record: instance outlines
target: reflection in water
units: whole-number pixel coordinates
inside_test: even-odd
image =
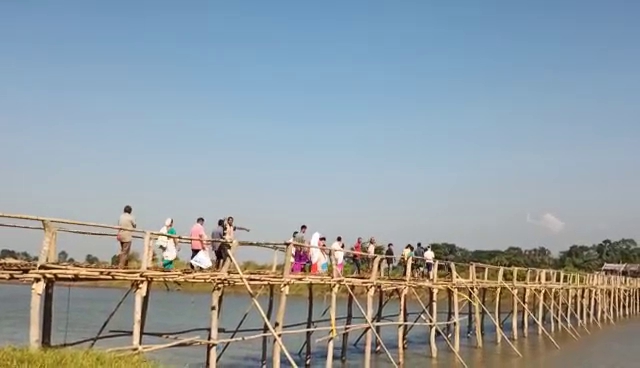
[[[640,349],[635,346],[636,337],[640,331],[640,319],[632,319],[603,327],[589,326],[591,335],[579,328],[582,337],[578,342],[565,332],[555,332],[553,337],[561,347],[560,351],[543,335],[538,335],[535,323],[530,323],[530,336],[513,342],[524,358],[519,358],[506,341],[496,346],[495,330],[490,320],[486,321],[483,349],[476,349],[474,337],[466,338],[466,321],[462,322],[461,356],[470,367],[496,367],[501,366],[517,368],[560,367],[640,367]],[[126,290],[118,289],[69,288],[58,285],[55,290],[53,343],[60,344],[66,342],[93,337]],[[152,289],[146,331],[162,332],[209,327],[209,296],[205,294],[192,294]],[[26,345],[28,341],[30,287],[2,284],[0,290],[0,339],[5,344]],[[405,354],[405,366],[448,367],[460,366],[443,340],[438,339],[438,359],[430,359],[428,326],[414,326],[408,336],[408,347]],[[220,362],[221,367],[255,367],[260,365],[262,339],[231,344]],[[205,347],[189,347],[163,350],[149,355],[169,367],[204,367]],[[233,331],[250,303],[246,295],[225,295],[220,325],[227,331]],[[104,334],[111,330],[130,330],[132,325],[133,298],[129,297],[114,317]],[[305,322],[307,310],[306,298],[289,297],[286,323]],[[350,334],[347,367],[362,367],[364,338],[356,347],[352,344],[361,333],[357,331]],[[382,327],[381,335],[387,348],[397,360],[397,326]],[[299,363],[305,358],[296,355],[304,341],[304,335],[284,335],[283,341]],[[326,340],[313,344],[312,366],[323,366],[326,355]],[[99,341],[97,346],[101,348],[130,345],[130,336]],[[262,328],[262,321],[257,312],[252,309],[242,328]],[[318,319],[330,302],[327,298],[316,298],[314,314]],[[373,367],[392,367],[384,353],[374,357]],[[396,315],[399,309],[397,301],[390,301],[385,308],[386,315]],[[334,363],[339,367],[341,342],[339,338],[335,344]],[[167,342],[159,338],[145,337],[143,344],[154,344]],[[344,315],[346,308],[346,300],[339,300],[338,315]],[[207,332],[198,331],[183,336],[206,338]],[[324,330],[312,335],[312,341],[328,335]],[[411,312],[416,313],[422,309],[417,305],[408,305]],[[354,305],[354,318],[362,316]],[[446,305],[438,305],[438,311],[446,311]],[[447,319],[444,313],[439,315],[439,320]],[[261,298],[261,304],[266,307],[266,298]],[[509,335],[508,320],[504,331]],[[69,291],[71,298],[67,309],[67,299]],[[239,335],[248,336],[256,332],[248,332]],[[327,326],[326,322],[317,326]],[[220,334],[226,338],[230,334]]]

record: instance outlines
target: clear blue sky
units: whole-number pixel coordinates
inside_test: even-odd
[[[216,219],[230,214],[253,231],[241,239],[282,240],[302,223],[331,237],[342,234],[350,244],[360,235],[398,244],[447,240],[469,248],[548,247],[555,251],[574,243],[595,243],[605,238],[640,237],[640,163],[637,143],[640,136],[640,3],[629,1],[481,1],[314,1],[49,1],[3,1],[0,5],[0,95],[1,211],[114,223],[125,204],[131,204],[142,228],[159,229],[167,216],[175,217],[178,233],[185,233],[198,216],[205,216],[208,232]],[[114,242],[64,236],[59,244],[77,258],[89,252],[104,258],[117,251]],[[41,233],[1,229],[3,246],[33,251],[40,245]],[[545,213],[565,224],[554,231],[543,226]]]

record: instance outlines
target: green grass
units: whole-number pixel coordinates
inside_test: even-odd
[[[92,350],[50,349],[33,351],[27,348],[4,347],[0,349],[0,368],[59,368],[68,367],[81,368],[85,367],[124,368],[155,368],[159,366],[139,356],[118,356],[104,352]]]

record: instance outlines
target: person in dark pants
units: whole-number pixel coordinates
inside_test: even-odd
[[[212,240],[219,240],[212,242],[212,249],[215,255],[216,259],[215,268],[219,270],[222,265],[223,259],[223,246],[221,242],[224,238],[224,219],[219,219],[217,224],[217,228],[212,232]]]
[[[361,254],[352,254],[352,258],[354,265],[356,269],[353,275],[360,275],[361,273]],[[362,251],[362,238],[358,237],[356,242],[352,248],[353,251],[359,253],[363,252]]]
[[[392,269],[395,262],[395,257],[392,243],[389,243],[387,249],[385,253],[385,257],[387,265],[387,276],[390,277],[390,273]]]

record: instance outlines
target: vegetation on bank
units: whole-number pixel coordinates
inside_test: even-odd
[[[50,368],[54,367],[101,368],[155,368],[159,366],[147,360],[143,356],[136,355],[118,356],[114,354],[93,350],[57,349],[31,350],[27,348],[4,347],[0,349],[0,368]]]

